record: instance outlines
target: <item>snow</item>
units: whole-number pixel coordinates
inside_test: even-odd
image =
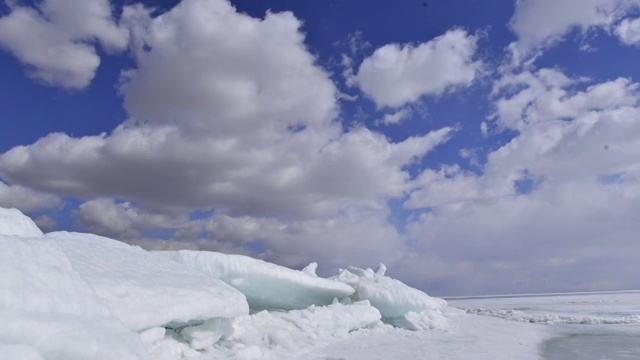
[[[223,281],[243,293],[252,309],[273,309],[284,310],[303,309],[313,305],[327,305],[332,303],[334,299],[342,299],[355,293],[353,287],[340,282],[326,279],[315,276],[315,268],[313,264],[304,271],[298,271],[260,260],[240,255],[230,255],[213,252],[181,250],[182,251],[160,251],[155,253],[162,257],[173,260],[198,270],[207,275]]]
[[[71,262],[75,271],[88,283],[100,299],[123,324],[133,330],[144,330],[173,322],[186,322],[190,320],[204,320],[217,317],[232,317],[248,313],[249,309],[246,300],[242,294],[221,281],[211,278],[183,265],[156,256],[140,248],[110,239],[94,235],[62,232],[56,232],[45,235],[46,241],[55,241]]]
[[[0,241],[0,359],[41,360],[183,360],[242,359],[246,360],[413,359],[538,359],[542,355],[549,359],[585,358],[594,354],[603,357],[615,350],[616,354],[636,356],[640,328],[640,293],[542,297],[454,300],[450,302],[467,310],[460,310],[386,275],[384,264],[376,270],[349,267],[328,280],[316,275],[317,263],[298,271],[242,256],[203,252],[150,252],[110,239],[88,234],[58,232],[43,235],[35,230],[21,213],[1,208],[0,231]],[[613,340],[616,349],[608,349]],[[249,314],[249,303],[255,308]]]
[[[33,220],[26,216],[16,209],[6,209],[0,207],[0,235],[10,235],[22,237],[39,237],[44,236],[42,232],[37,226]]]
[[[84,279],[74,270],[73,265],[56,243],[39,239],[30,239],[4,236],[0,236],[0,318],[0,358],[5,359],[89,360],[128,359],[148,359],[144,346],[137,335],[124,327],[98,298]]]

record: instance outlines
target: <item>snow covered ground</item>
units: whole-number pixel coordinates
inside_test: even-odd
[[[306,359],[310,360],[403,359],[547,359],[569,358],[577,349],[591,349],[577,358],[586,359],[595,354],[608,354],[613,359],[637,356],[640,320],[640,293],[455,300],[448,303],[386,276],[384,264],[375,270],[347,267],[331,278],[321,278],[315,275],[315,264],[298,271],[242,256],[190,251],[155,253],[96,235],[61,232],[42,234],[31,220],[15,210],[0,209],[0,348],[0,359],[41,360],[176,359]]]

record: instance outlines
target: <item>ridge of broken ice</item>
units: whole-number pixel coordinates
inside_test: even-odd
[[[230,255],[214,252],[183,250],[179,251],[159,251],[155,253],[165,258],[171,259],[186,265],[214,278],[221,280],[243,293],[252,309],[275,309],[286,310],[303,309],[313,305],[330,305],[334,299],[343,299],[353,294],[355,290],[347,284],[311,275],[313,267],[309,268],[305,271],[299,271],[245,256],[239,255]]]
[[[383,268],[375,275],[372,270],[352,268],[333,279],[320,278],[315,273],[317,264],[313,263],[301,272],[244,256],[202,252],[151,252],[111,239],[89,234],[58,232],[42,235],[32,221],[18,211],[2,211],[5,217],[0,224],[0,236],[0,341],[0,358],[18,358],[28,360],[133,360],[198,358],[204,353],[227,358],[263,359],[316,346],[317,341],[332,341],[358,331],[388,331],[390,324],[407,329],[416,330],[440,327],[445,320],[438,308],[447,304],[385,276]],[[249,315],[248,297],[254,309],[266,308],[276,311],[262,311]],[[383,317],[396,313],[403,314],[390,320]]]

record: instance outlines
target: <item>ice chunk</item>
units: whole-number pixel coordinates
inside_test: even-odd
[[[330,341],[336,338],[345,338],[352,332],[362,329],[374,328],[382,324],[380,312],[365,301],[347,305],[336,303],[323,307],[312,306],[307,309],[284,312],[274,312],[262,311],[249,316],[241,316],[232,320],[232,331],[226,335],[211,348],[207,349],[207,353],[213,358],[239,358],[262,359],[275,359],[286,358],[278,355],[283,350],[287,352],[298,352],[302,349],[314,346],[324,341]]]
[[[137,334],[125,328],[111,313],[85,281],[76,271],[56,242],[48,241],[43,238],[34,239],[0,236],[0,329],[0,344],[20,344],[24,347],[1,347],[1,359],[38,359],[36,352],[49,360],[77,360],[148,359],[145,349]],[[19,351],[20,356],[8,356]]]
[[[439,310],[445,308],[447,304],[445,300],[438,298],[434,298],[421,291],[406,285],[399,280],[393,279],[384,275],[386,268],[381,264],[376,272],[370,269],[365,270],[355,267],[350,267],[346,270],[340,270],[338,275],[333,278],[338,280],[355,288],[356,292],[353,297],[356,300],[367,300],[380,311],[383,317],[391,318],[403,316],[410,312],[414,312],[418,313],[426,311]]]
[[[399,317],[389,318],[386,320],[391,324],[397,327],[413,331],[439,329],[447,329],[449,325],[447,320],[443,313],[439,310],[429,310],[431,311],[415,312],[411,311]]]
[[[301,270],[304,273],[308,275],[315,276],[317,276],[316,272],[317,270],[318,264],[315,262],[313,262],[311,263]]]
[[[260,260],[240,255],[229,255],[213,252],[180,250],[182,251],[161,251],[156,253],[162,256],[190,266],[214,278],[220,279],[243,293],[246,297],[252,309],[280,309],[284,310],[303,309],[313,305],[327,305],[332,303],[335,298],[342,299],[355,293],[353,287],[343,283],[310,275],[304,272],[290,269]]]
[[[46,241],[55,242],[71,262],[75,271],[87,282],[98,296],[124,325],[133,330],[143,330],[173,322],[186,322],[190,320],[204,320],[217,317],[232,317],[248,313],[249,309],[245,297],[239,292],[221,281],[212,278],[181,264],[157,256],[142,249],[111,239],[88,234],[56,232],[45,235]]]
[[[18,210],[13,208],[12,209],[0,208],[0,235],[10,235],[22,237],[39,237],[43,236],[43,233],[31,219]]]
[[[231,333],[232,331],[230,319],[220,318],[214,318],[206,321],[201,325],[186,327],[180,333],[193,349],[198,350],[206,349],[214,344],[222,337]]]

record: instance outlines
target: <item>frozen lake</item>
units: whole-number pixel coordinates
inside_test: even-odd
[[[465,309],[470,314],[502,318],[511,321],[545,325],[545,330],[551,337],[540,345],[540,354],[543,359],[553,360],[626,359],[640,359],[640,291],[627,291],[623,292],[613,292],[519,296],[466,298],[449,300],[450,305]]]

